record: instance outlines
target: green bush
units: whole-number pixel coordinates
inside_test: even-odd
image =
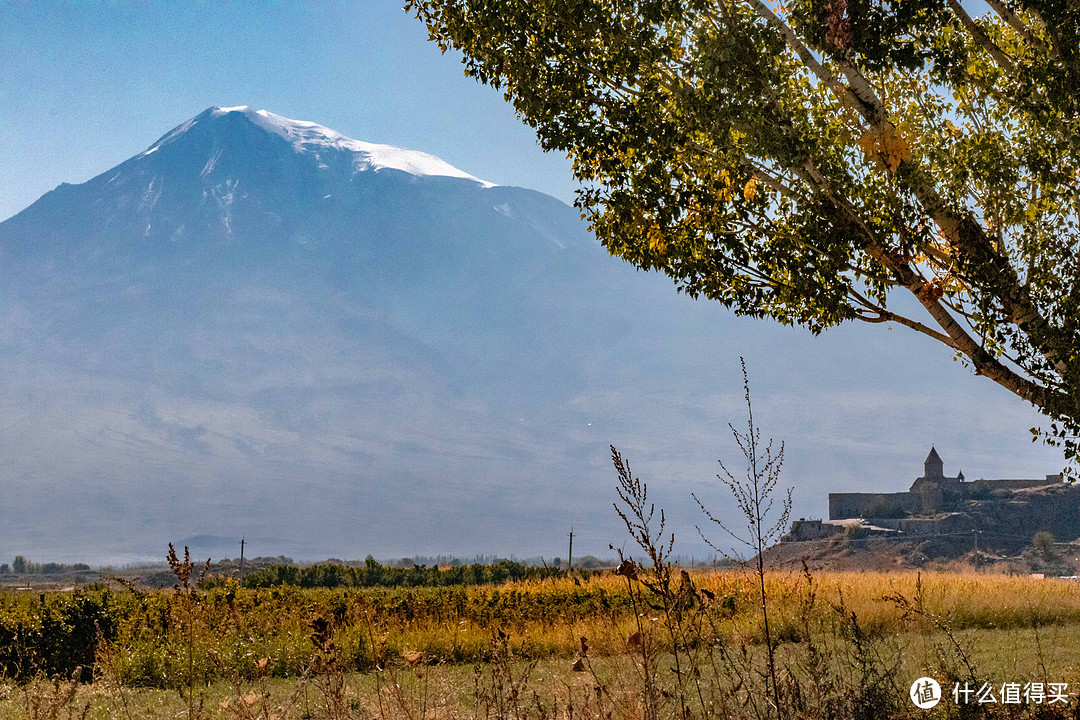
[[[116,624],[111,591],[98,591],[43,595],[37,598],[0,596],[0,674],[22,681],[40,674],[69,676],[80,666],[85,680],[90,678],[99,639],[110,641],[115,638]]]

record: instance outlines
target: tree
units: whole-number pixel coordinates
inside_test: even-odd
[[[1054,548],[1055,538],[1049,531],[1041,531],[1034,534],[1031,547],[1036,552],[1045,560],[1049,560],[1056,559]]]
[[[1033,536],[1032,543],[1020,556],[1026,560],[1031,571],[1044,573],[1050,575],[1061,576],[1074,575],[1077,569],[1057,552],[1054,535],[1047,531],[1039,531]]]
[[[12,563],[13,572],[17,574],[23,574],[27,572],[27,562],[24,556],[18,555],[14,559]]]
[[[1051,420],[1048,430],[1031,430],[1076,459],[1080,426],[1080,232],[1078,221],[1080,151],[1080,6],[1046,0],[987,0],[991,12],[974,19],[958,0],[512,0],[411,0],[406,4],[444,50],[461,50],[466,74],[501,89],[546,149],[567,152],[580,185],[577,202],[608,251],[639,266],[664,270],[682,291],[718,301],[740,313],[804,326],[816,333],[843,322],[896,323],[943,343],[972,368],[1035,406]]]

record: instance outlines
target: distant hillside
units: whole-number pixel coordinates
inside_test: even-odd
[[[1064,559],[1080,563],[1080,487],[1058,483],[1039,487],[986,491],[984,497],[965,499],[956,511],[909,517],[903,520],[887,518],[867,518],[861,526],[858,521],[848,521],[846,525],[822,523],[820,539],[805,539],[809,531],[797,521],[784,541],[769,550],[769,562],[780,567],[799,567],[804,559],[812,569],[875,569],[886,570],[923,567],[932,562],[947,563],[958,560],[968,564],[1001,564],[1002,569],[1026,571],[1022,563],[1010,569],[1006,560],[1018,558],[1032,543],[1037,533],[1050,533]]]

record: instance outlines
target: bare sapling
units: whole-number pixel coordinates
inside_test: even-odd
[[[716,476],[729,490],[746,522],[746,526],[735,531],[709,511],[695,493],[694,498],[708,519],[740,544],[749,548],[754,554],[754,563],[760,594],[760,608],[767,659],[768,690],[778,718],[783,715],[777,678],[774,640],[771,632],[765,580],[765,550],[780,538],[787,527],[791,510],[791,487],[778,495],[778,484],[784,456],[784,443],[775,452],[773,440],[769,438],[763,449],[760,429],[755,426],[748,377],[744,359],[740,358],[744,383],[744,396],[748,418],[746,432],[740,432],[729,422],[729,428],[746,461],[745,475],[737,478],[722,461],[718,459],[722,472]],[[707,538],[699,526],[701,537],[715,550],[730,558],[730,555]],[[781,504],[773,511],[778,498]]]
[[[195,717],[204,699],[200,694],[198,709],[194,699],[195,670],[194,659],[195,631],[195,612],[199,599],[197,593],[198,583],[206,577],[212,560],[207,559],[201,571],[193,582],[192,577],[197,565],[191,561],[189,548],[184,546],[184,558],[181,562],[171,541],[167,557],[168,565],[178,581],[174,586],[175,593],[182,599],[183,613],[183,622],[186,628],[187,676],[187,718]]]
[[[648,501],[647,486],[638,478],[634,477],[628,463],[615,448],[611,446],[612,460],[619,478],[618,495],[622,505],[614,504],[616,511],[625,524],[630,535],[648,556],[656,577],[653,589],[662,591],[669,581],[670,570],[666,559],[672,548],[674,536],[664,543],[665,516],[661,508],[658,529],[653,528],[656,507]],[[620,565],[616,573],[626,578],[637,629],[628,641],[628,649],[635,649],[641,653],[644,711],[645,720],[654,720],[659,716],[655,653],[651,651],[648,635],[641,619],[642,613],[633,583],[642,579],[638,571],[645,568],[619,551]]]

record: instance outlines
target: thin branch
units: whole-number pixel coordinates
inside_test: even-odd
[[[1005,53],[978,25],[964,9],[957,0],[946,0],[949,7],[978,45],[988,52],[1002,69],[1011,74],[1015,73],[1015,64]]]

